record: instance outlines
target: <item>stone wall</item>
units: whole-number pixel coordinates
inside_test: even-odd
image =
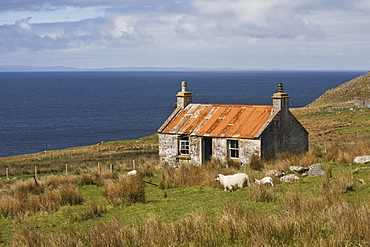
[[[166,164],[171,165],[175,167],[182,163],[187,162],[185,163],[191,162],[199,164],[202,162],[201,155],[201,138],[194,136],[189,136],[189,155],[185,155],[179,156],[178,150],[179,140],[179,136],[175,134],[164,134],[158,133],[159,145],[159,154],[160,162],[162,165]]]
[[[240,145],[239,152],[240,157],[240,161],[244,166],[249,164],[252,156],[255,155],[261,156],[261,141],[258,139],[241,139],[239,145]]]
[[[260,140],[252,139],[238,139],[239,141],[239,160],[242,164],[243,165],[248,165],[253,154],[260,156]],[[213,146],[213,157],[219,160],[224,163],[226,163],[228,158],[228,153],[227,138],[212,138]]]
[[[219,160],[223,163],[226,163],[227,161],[227,140],[224,138],[212,138],[212,142],[213,150],[212,157]]]
[[[190,136],[189,141],[190,148],[189,152],[190,160],[195,163],[200,164],[202,163],[201,150],[201,138],[196,136]]]
[[[294,116],[288,111],[282,111],[277,114],[264,131],[261,136],[261,156],[265,158],[274,158],[278,153],[287,152],[297,153],[309,150],[308,149],[308,133]]]
[[[166,164],[176,166],[177,164],[176,158],[178,150],[178,139],[177,135],[165,134],[158,133],[159,147],[159,156],[161,164]]]
[[[159,145],[159,156],[161,164],[166,164],[174,166],[177,166],[182,163],[186,162],[186,163],[190,162],[198,164],[201,164],[203,159],[201,151],[202,151],[202,138],[195,136],[189,136],[189,142],[190,148],[188,156],[178,156],[178,135],[170,134],[164,134],[158,133]],[[250,159],[253,154],[260,155],[260,140],[240,139],[239,142],[239,160],[243,165],[247,165],[250,161]],[[229,139],[223,138],[212,138],[212,153],[213,157],[219,160],[224,163],[226,163],[228,158],[228,153],[227,140]]]

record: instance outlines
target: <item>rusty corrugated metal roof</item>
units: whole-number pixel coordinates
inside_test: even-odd
[[[182,134],[202,136],[219,137],[253,138],[261,127],[264,125],[269,118],[272,112],[272,105],[234,105],[212,104],[189,104],[186,108],[182,110],[168,122],[168,124],[161,129],[160,133]]]

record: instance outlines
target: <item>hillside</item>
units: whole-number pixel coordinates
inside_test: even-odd
[[[370,211],[369,201],[370,183],[370,164],[354,164],[353,160],[355,156],[368,154],[370,142],[370,108],[351,111],[327,112],[309,108],[302,112],[294,112],[296,116],[310,133],[311,147],[309,152],[297,156],[285,154],[275,160],[256,162],[253,167],[241,167],[231,163],[226,166],[215,161],[203,166],[184,165],[177,169],[170,167],[160,167],[158,163],[158,140],[156,135],[135,140],[101,143],[89,146],[9,157],[0,157],[0,246],[181,246],[368,246],[370,235],[370,217],[365,217]],[[251,186],[231,192],[224,192],[215,180],[216,174],[248,173],[251,182],[255,178],[262,178],[267,170],[274,169],[289,171],[290,166],[306,166],[321,163],[327,175],[318,177],[300,176],[299,181],[285,184],[274,178],[274,186]],[[130,177],[126,173],[134,167],[140,176]],[[36,166],[38,171],[37,179],[33,174]],[[5,172],[9,173],[10,180],[6,179]]]
[[[349,106],[354,105],[355,100],[370,100],[370,72],[365,74],[345,83],[344,83],[337,87],[327,91],[317,99],[308,105],[310,107],[316,107],[337,106],[343,106],[347,105]]]
[[[368,246],[370,235],[370,217],[365,217],[370,211],[370,164],[353,164],[354,156],[370,154],[370,108],[329,112],[318,108],[294,109],[293,113],[310,133],[310,151],[296,156],[285,154],[274,160],[256,161],[253,167],[241,167],[231,163],[226,166],[215,161],[203,166],[184,165],[177,169],[159,166],[157,134],[135,140],[100,143],[95,145],[0,158],[0,246],[153,246]],[[290,166],[306,166],[321,163],[327,175],[317,177],[301,176],[297,182],[283,183],[274,178],[274,186],[251,186],[231,192],[224,192],[215,180],[216,174],[229,174],[244,172],[250,176],[250,180],[262,178],[267,170],[274,169],[289,171]],[[137,169],[139,176],[129,177],[126,173],[132,169]]]

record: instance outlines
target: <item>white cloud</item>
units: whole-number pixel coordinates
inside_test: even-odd
[[[112,64],[119,66],[146,66],[231,67],[248,68],[252,65],[256,67],[299,67],[298,61],[305,60],[304,64],[311,64],[312,68],[323,68],[316,62],[326,58],[327,64],[341,60],[355,60],[354,66],[361,63],[367,65],[364,60],[365,54],[370,57],[370,52],[367,45],[370,39],[367,29],[370,24],[370,5],[367,0],[205,0],[174,1],[166,0],[152,1],[120,0],[64,1],[60,0],[52,1],[25,0],[21,2],[7,4],[0,6],[0,50],[4,55],[0,65],[8,65],[21,61],[26,63],[27,59],[19,60],[18,55],[33,57],[40,63],[47,63],[47,59],[36,55],[38,51],[52,54],[55,63],[63,64],[67,61],[72,66],[97,64],[102,67]]]
[[[31,17],[28,18],[16,21],[15,24],[16,27],[24,30],[31,31],[31,27],[30,27],[29,23],[28,23],[31,18]]]

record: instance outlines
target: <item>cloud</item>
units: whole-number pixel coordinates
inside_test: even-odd
[[[198,22],[203,29],[208,30],[212,30],[216,35],[221,36],[225,35],[232,36],[240,36],[254,38],[294,38],[308,36],[313,37],[322,35],[322,31],[319,25],[303,20],[295,9],[285,1],[267,0],[264,1],[254,0],[245,1],[239,0],[228,1],[224,0],[216,1],[195,1],[193,4],[196,10],[199,14],[199,18]]]
[[[95,49],[101,47],[138,44],[143,43],[150,42],[150,36],[138,30],[127,22],[121,16],[114,16],[116,17],[88,19],[75,22],[34,24],[29,23],[31,17],[16,21],[14,25],[4,25],[0,26],[0,50],[4,52],[10,52],[18,49],[23,50],[47,50],[70,49],[86,49],[90,48]]]
[[[0,32],[0,51],[4,54],[9,54],[4,63],[9,63],[17,53],[42,60],[36,54],[47,53],[54,57],[60,56],[60,61],[78,61],[70,59],[71,54],[80,55],[79,63],[91,64],[93,56],[100,63],[108,64],[113,63],[153,66],[157,65],[198,66],[208,67],[210,65],[226,67],[230,64],[240,66],[258,61],[262,65],[268,63],[291,60],[311,58],[312,64],[323,57],[357,56],[360,64],[365,54],[370,56],[370,51],[363,45],[370,42],[370,35],[367,30],[370,23],[369,13],[370,5],[367,0],[194,0],[181,0],[90,0],[58,0],[54,1],[18,0],[1,5]],[[90,58],[83,62],[83,57]],[[290,62],[295,67],[297,62]],[[69,56],[63,57],[63,52]]]

